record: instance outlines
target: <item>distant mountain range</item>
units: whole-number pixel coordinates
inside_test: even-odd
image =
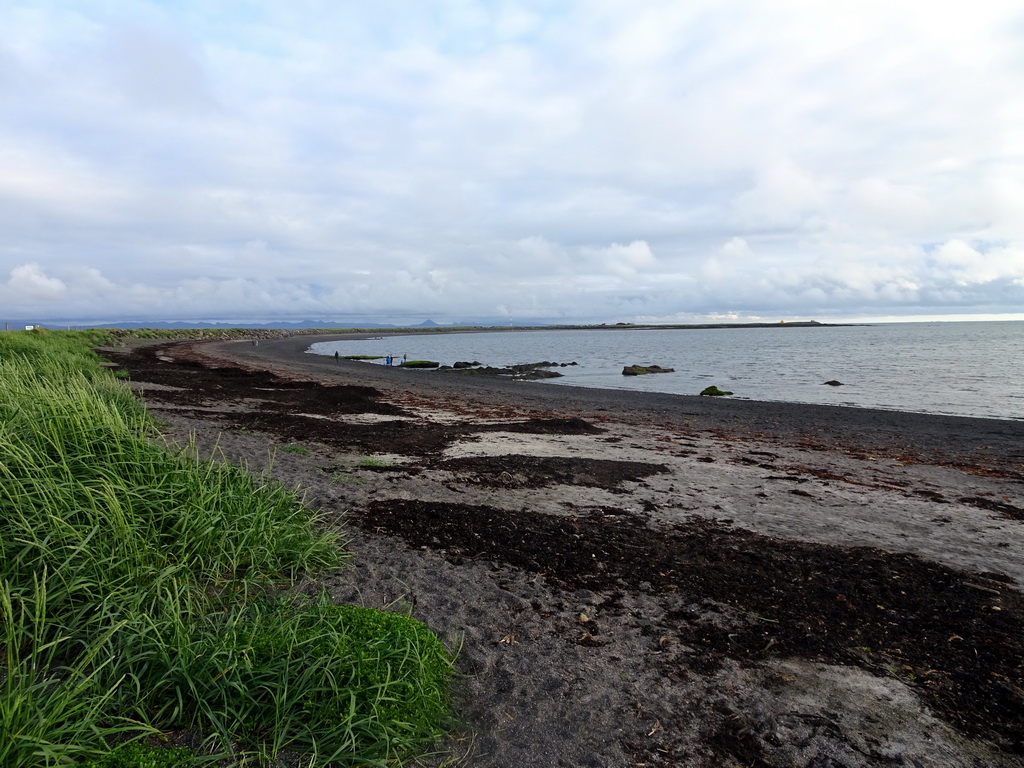
[[[24,321],[5,321],[7,330],[20,330],[30,325],[58,330],[107,329],[258,329],[292,330],[319,329],[380,329],[472,327],[476,328],[501,329],[509,326],[509,322],[493,318],[465,319],[455,322],[440,324],[429,318],[417,324],[384,323],[364,321],[358,318],[335,319],[331,320],[320,320],[236,322],[184,321],[160,321],[152,320],[92,323],[64,319]],[[800,321],[771,323],[755,322],[661,324],[650,325],[619,322],[602,322],[576,323],[550,319],[533,319],[516,327],[542,327],[563,328],[609,326],[623,326],[657,328],[717,328],[794,327],[823,325],[816,321]]]
[[[416,325],[404,325],[354,321],[322,320],[278,321],[251,322],[247,323],[170,321],[129,321],[105,323],[86,323],[70,320],[48,320],[28,322],[10,321],[6,324],[10,330],[18,330],[30,325],[60,330],[65,329],[225,329],[241,328],[294,330],[320,328],[392,328],[415,327],[442,327],[430,318]]]

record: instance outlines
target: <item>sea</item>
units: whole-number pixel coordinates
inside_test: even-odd
[[[1015,420],[1024,419],[1024,321],[903,323],[839,326],[684,329],[644,329],[536,330],[425,334],[315,343],[309,352],[322,355],[390,355],[451,365],[459,360],[497,367],[538,362],[577,363],[553,368],[563,377],[527,383],[531,386],[566,385],[696,395],[712,384],[740,399],[792,402]],[[622,368],[631,365],[657,365],[675,372],[624,377]],[[440,375],[431,371],[417,371],[422,375]],[[825,384],[837,380],[841,386]]]

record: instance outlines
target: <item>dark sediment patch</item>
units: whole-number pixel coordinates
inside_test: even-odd
[[[517,422],[484,425],[477,428],[477,431],[497,431],[517,433],[574,435],[597,434],[606,431],[578,417],[570,418],[552,418],[540,419],[536,418]]]
[[[464,427],[400,420],[386,420],[368,424],[353,424],[288,413],[249,413],[230,414],[230,421],[238,427],[272,434],[283,437],[290,442],[299,441],[316,442],[336,448],[372,453],[392,453],[413,456],[426,456],[436,454],[471,431]]]
[[[469,475],[464,481],[486,485],[508,487],[529,487],[533,488],[556,484],[579,485],[615,490],[628,481],[640,481],[649,476],[667,471],[665,465],[643,462],[623,461],[565,457],[542,457],[506,454],[496,457],[466,457],[448,460],[434,464],[432,468],[452,471],[460,475]]]
[[[373,387],[356,385],[325,385],[287,379],[260,370],[250,370],[228,365],[212,367],[192,357],[187,346],[177,343],[139,347],[129,352],[105,350],[104,355],[128,370],[132,379],[140,383],[146,399],[179,405],[201,406],[213,403],[222,404],[258,400],[261,410],[277,410],[285,413],[297,411],[320,414],[370,413],[397,416],[405,413],[401,408],[379,400],[381,393]],[[147,383],[171,388],[144,389]]]
[[[382,393],[374,387],[292,380],[259,370],[228,365],[211,365],[193,353],[190,345],[177,342],[168,344],[146,345],[127,351],[106,349],[104,355],[126,369],[139,384],[147,400],[189,409],[189,413],[219,420],[238,429],[271,433],[285,442],[313,441],[337,448],[430,457],[473,432],[500,431],[543,434],[594,434],[602,430],[579,418],[538,418],[490,424],[442,424],[415,419],[408,410],[381,400]],[[366,423],[351,423],[331,418],[360,414],[397,417]],[[204,413],[202,407],[217,408]],[[158,385],[147,391],[146,384]]]
[[[712,669],[726,657],[754,662],[771,657],[797,657],[859,667],[901,678],[940,716],[967,734],[989,738],[1009,752],[1024,753],[1024,599],[1000,582],[962,574],[911,555],[893,554],[870,548],[844,548],[779,540],[702,521],[653,529],[634,516],[606,511],[590,516],[556,517],[523,511],[514,514],[489,507],[395,500],[376,502],[348,516],[350,522],[368,531],[399,536],[412,546],[440,550],[449,559],[471,558],[498,561],[544,576],[548,582],[564,590],[680,592],[691,606],[668,614],[666,625],[651,628],[652,635],[669,636],[699,652],[681,657],[671,674],[686,675],[690,669]]]
[[[959,500],[960,502],[996,513],[1000,518],[1020,521],[1024,521],[1024,508],[1019,507],[1004,501],[981,497],[964,497]]]

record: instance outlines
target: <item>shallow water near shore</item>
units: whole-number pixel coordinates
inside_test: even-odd
[[[966,322],[962,323],[905,323],[884,325],[714,329],[609,329],[424,334],[315,343],[309,351],[322,355],[388,355],[437,361],[446,366],[462,360],[496,367],[543,361],[578,364],[555,368],[563,377],[544,381],[541,385],[568,385],[694,395],[710,385],[734,392],[734,397],[755,400],[821,404],[1000,419],[1024,420],[1024,322]],[[622,376],[622,367],[636,364],[674,368],[675,372],[640,376]],[[452,373],[423,372],[427,375],[459,375]],[[828,386],[826,381],[840,381],[843,386]]]

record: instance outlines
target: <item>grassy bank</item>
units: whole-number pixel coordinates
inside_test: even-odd
[[[339,534],[329,532],[290,492],[229,465],[202,460],[192,451],[172,451],[162,444],[146,412],[124,385],[100,367],[88,347],[104,340],[90,331],[0,334],[0,643],[0,766],[113,765],[108,754],[117,743],[170,733],[190,741],[196,752],[173,753],[181,766],[215,755],[237,764],[268,765],[287,754],[300,755],[303,766],[388,764],[411,754],[439,736],[448,713],[445,689],[452,669],[448,652],[423,625],[407,617],[351,606],[335,606],[325,597],[298,597],[286,589],[299,573],[319,573],[342,566],[345,556]],[[147,764],[121,749],[117,765]]]

